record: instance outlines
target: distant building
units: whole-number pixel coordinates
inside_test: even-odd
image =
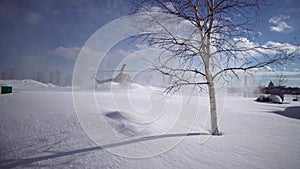
[[[271,89],[275,87],[274,83],[271,81],[270,82],[268,85],[268,88]]]
[[[276,95],[280,96],[282,100],[284,100],[284,96],[285,94],[294,95],[300,95],[300,88],[298,87],[291,87],[279,86],[275,86],[273,82],[271,80],[268,85],[268,86],[263,89],[263,93],[268,94]]]

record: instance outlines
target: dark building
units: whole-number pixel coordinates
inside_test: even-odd
[[[267,87],[264,88],[264,93],[267,94],[277,95],[281,97],[282,101],[284,99],[284,95],[286,94],[293,95],[300,95],[300,88],[298,87],[293,87],[279,86],[275,86],[273,82],[271,80]]]

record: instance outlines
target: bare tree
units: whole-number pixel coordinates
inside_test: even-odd
[[[219,78],[223,78],[229,74],[238,77],[239,71],[245,71],[255,68],[262,68],[267,65],[272,64],[283,64],[297,57],[297,51],[288,49],[283,46],[277,46],[272,44],[261,46],[259,44],[249,41],[249,37],[256,37],[258,33],[254,29],[257,25],[257,17],[261,8],[265,3],[261,0],[158,0],[146,0],[142,2],[138,0],[134,2],[137,7],[137,12],[144,16],[142,20],[139,24],[146,33],[136,37],[143,38],[151,46],[163,49],[169,52],[162,52],[155,65],[154,69],[164,75],[172,77],[172,81],[166,90],[168,92],[177,90],[183,86],[195,86],[202,90],[204,84],[208,91],[210,104],[211,126],[211,135],[219,135],[217,120],[217,105],[215,89],[215,83]],[[178,61],[177,65],[185,64],[179,68],[173,65],[175,61]]]
[[[66,75],[65,78],[64,85],[66,86],[70,86],[71,85],[72,77],[71,75]]]
[[[279,75],[278,74],[276,80],[277,80],[276,84],[277,82],[277,86],[285,86],[285,84],[286,84],[288,80],[286,76],[287,75],[282,74],[284,73],[282,71]]]
[[[55,76],[54,72],[50,72],[49,77],[49,83],[55,84]]]
[[[55,71],[56,75],[56,85],[60,86],[61,84],[61,71],[59,70],[57,70]]]
[[[44,74],[42,72],[38,71],[37,74],[36,80],[39,82],[45,82]]]
[[[7,77],[6,72],[2,71],[4,72],[1,72],[1,78],[2,80],[6,80]]]
[[[11,68],[10,67],[9,72],[10,79],[16,79],[16,76],[15,69]]]

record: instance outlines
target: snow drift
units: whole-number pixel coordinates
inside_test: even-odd
[[[266,102],[277,103],[282,104],[283,102],[281,98],[279,98],[281,97],[277,95],[263,94],[259,96],[256,100],[256,101],[261,102]]]
[[[37,90],[45,90],[61,89],[65,88],[66,89],[68,87],[60,87],[50,83],[47,83],[47,84],[33,80],[29,79],[24,79],[26,80],[0,80],[0,85],[8,85],[12,86],[14,91],[17,90],[32,90],[30,91]]]

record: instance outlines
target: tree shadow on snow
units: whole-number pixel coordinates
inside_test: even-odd
[[[14,168],[20,166],[28,166],[32,164],[33,163],[45,160],[49,160],[58,158],[63,157],[80,154],[82,153],[86,153],[94,151],[102,150],[106,148],[110,148],[131,144],[146,141],[158,139],[175,137],[186,136],[190,136],[209,135],[206,133],[182,133],[178,134],[168,134],[152,136],[143,137],[126,141],[122,142],[109,144],[105,145],[79,149],[70,151],[62,152],[57,152],[53,154],[30,158],[20,159],[10,159],[0,160],[0,167],[1,169],[5,169]]]
[[[299,121],[300,117],[300,106],[292,106],[294,107],[289,107],[287,108],[283,111],[275,111],[271,112],[273,113],[284,116],[290,118],[298,119]]]

